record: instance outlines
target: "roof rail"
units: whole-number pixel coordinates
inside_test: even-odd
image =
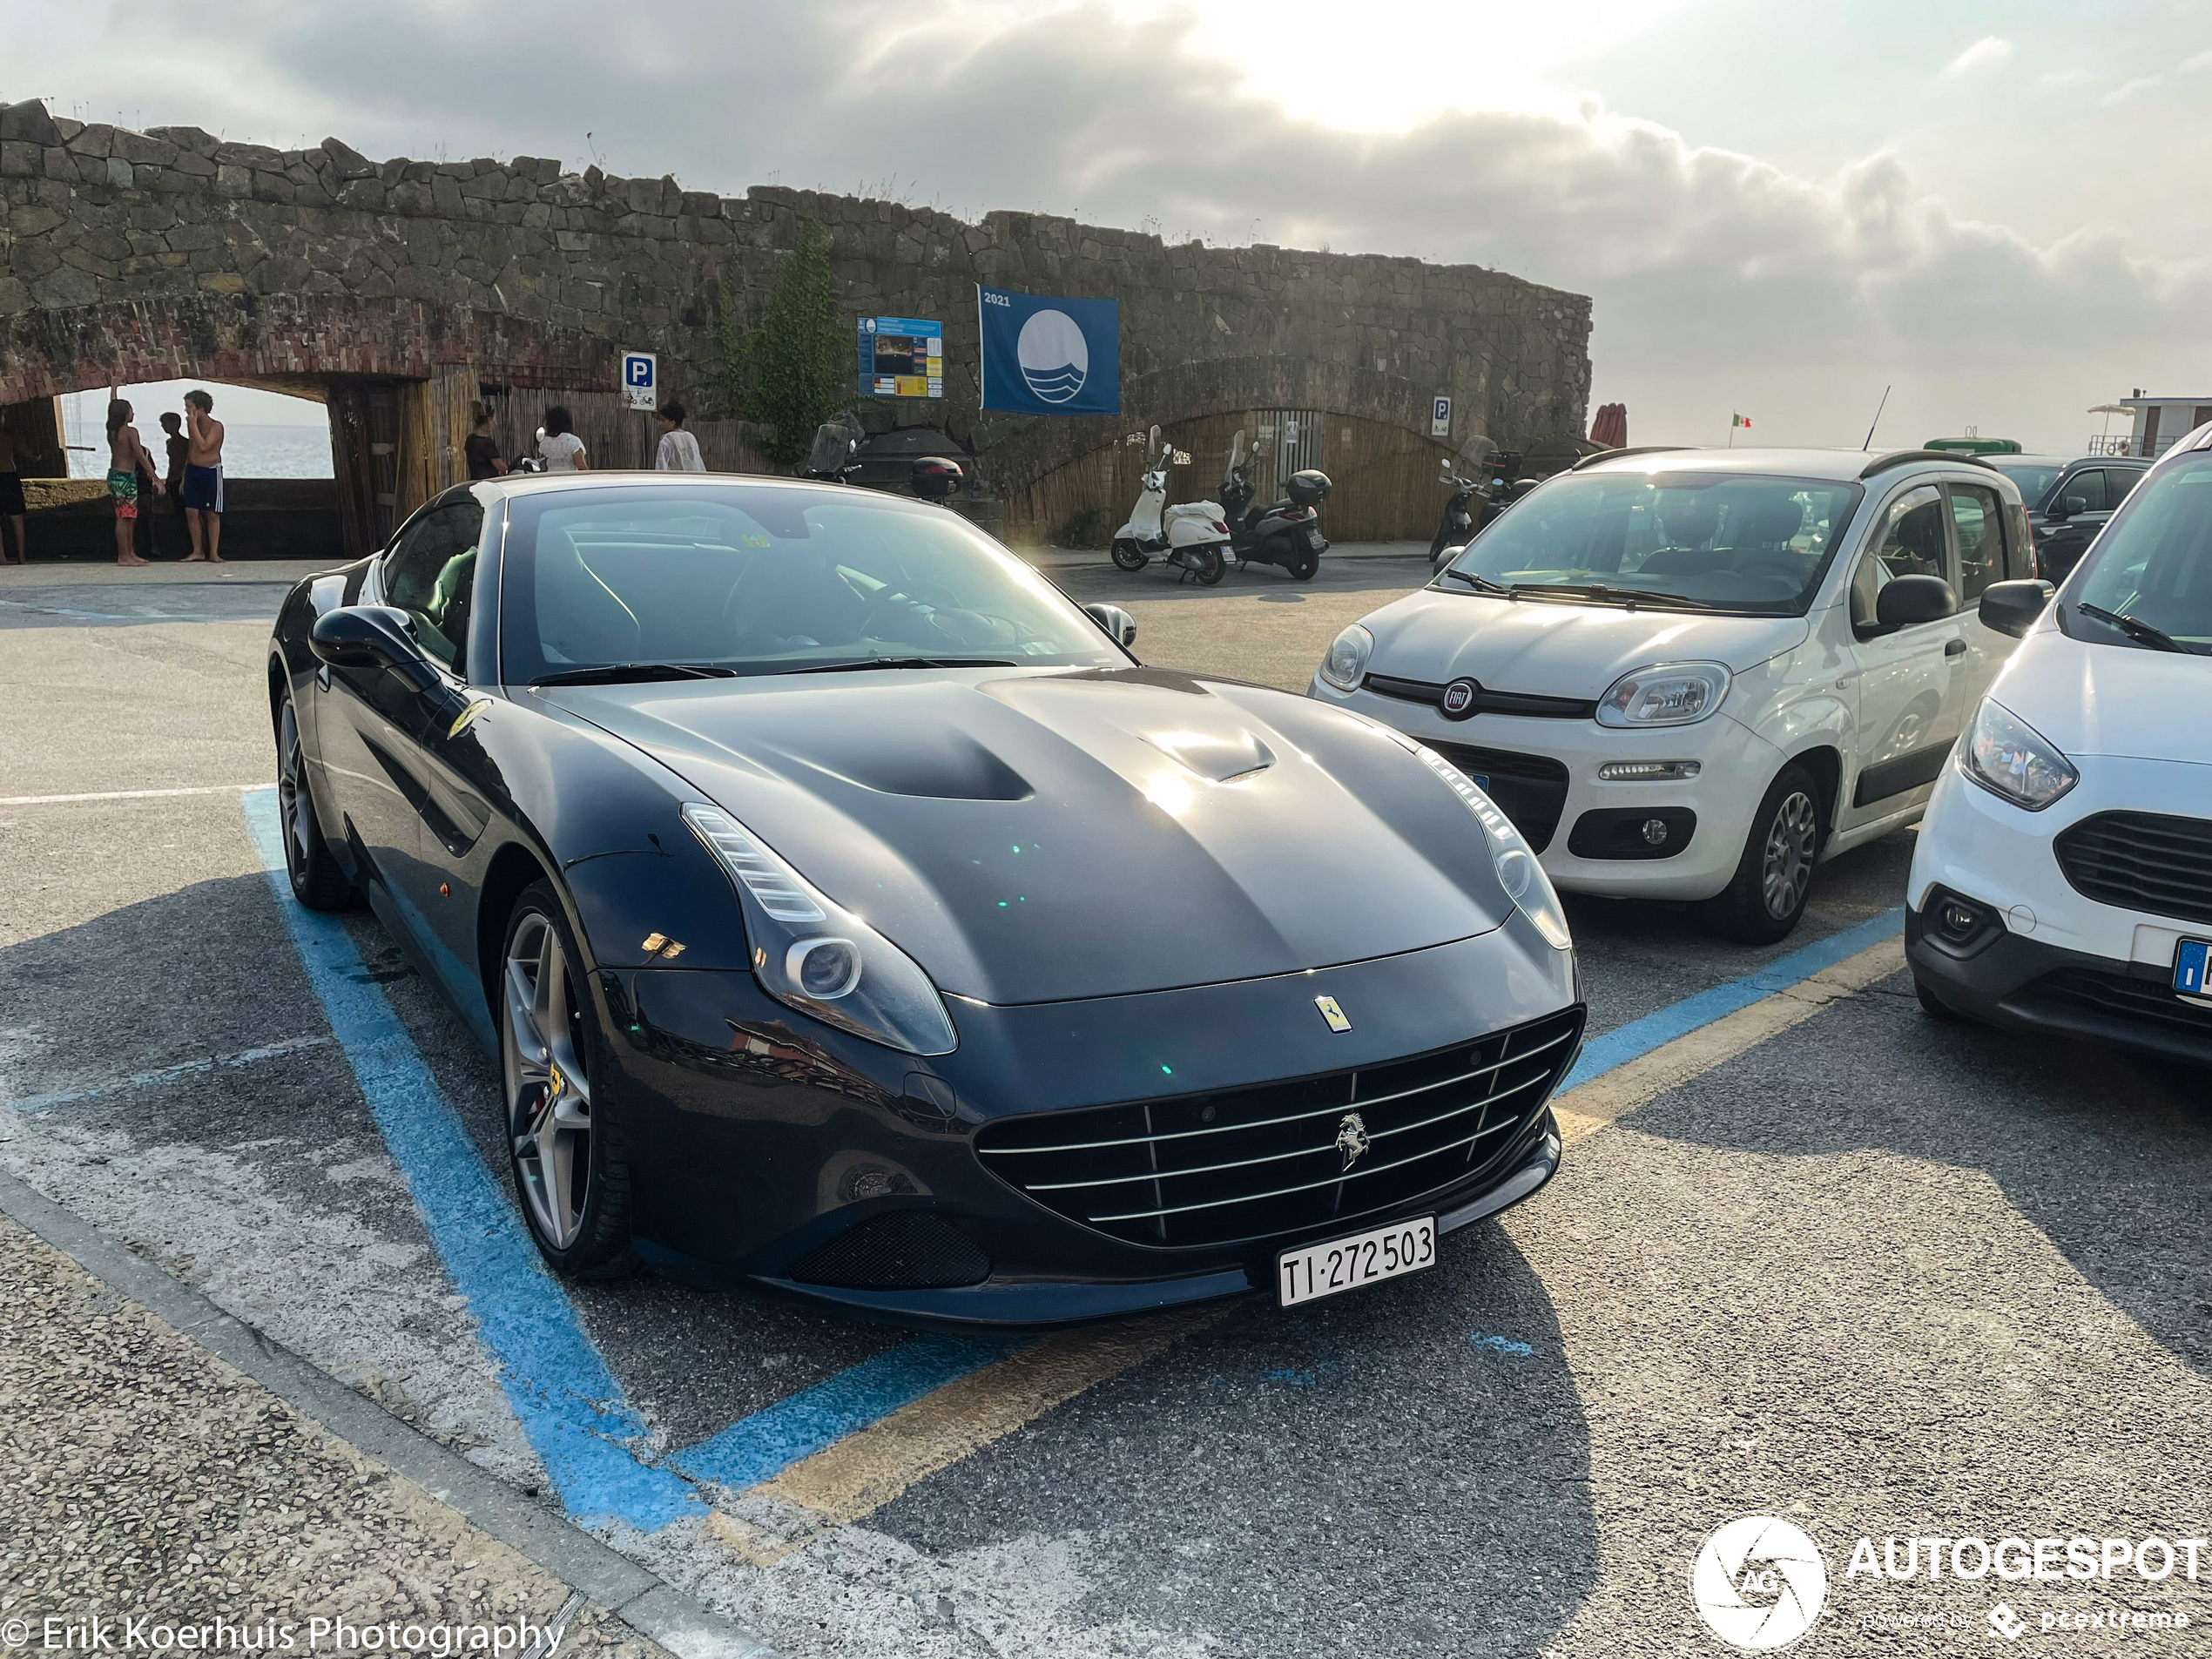
[[[1661,453],[1678,452],[1697,446],[1654,445],[1606,449],[1579,458],[1568,470],[1579,470],[1602,462],[1636,455]]]
[[[1941,462],[1975,465],[1992,470],[1999,470],[1986,456],[1960,452],[1915,448],[1888,453],[1877,457],[1867,463],[1858,476],[1863,481],[1891,469],[1914,462]]]

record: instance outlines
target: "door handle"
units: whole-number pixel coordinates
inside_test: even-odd
[[[1961,638],[1954,637],[1946,644],[1944,653],[1946,658],[1964,655],[1967,649],[1966,642]]]

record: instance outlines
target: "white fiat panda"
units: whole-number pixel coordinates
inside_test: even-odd
[[[1669,449],[1605,452],[1541,484],[1448,562],[1431,583],[1341,631],[1312,680],[1309,695],[1352,708],[1420,739],[1476,780],[1534,846],[1555,886],[1571,891],[1697,902],[1720,933],[1753,944],[1779,941],[1798,923],[1816,863],[1916,821],[1964,724],[2015,642],[1979,621],[1976,602],[1989,584],[2033,574],[2022,499],[2009,479],[1971,456],[1932,452]]]

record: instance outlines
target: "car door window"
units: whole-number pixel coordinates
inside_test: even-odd
[[[1871,625],[1876,619],[1877,597],[1882,586],[1900,575],[1927,574],[1947,579],[1944,497],[1938,486],[1914,487],[1889,504],[1877,544],[1863,556],[1851,586],[1851,618],[1855,626]]]
[[[483,507],[471,498],[433,509],[415,523],[385,556],[381,582],[386,602],[408,611],[416,637],[431,656],[458,672],[462,671],[475,560],[483,521]]]
[[[2104,471],[2092,468],[2075,474],[2064,481],[2060,489],[2058,502],[2068,514],[2105,511],[2107,505]]]
[[[2142,470],[2134,469],[2121,469],[2106,470],[2107,496],[2109,506],[2116,509],[2139,482],[2142,475]]]
[[[1952,483],[1946,488],[1960,573],[1956,588],[1962,606],[1972,607],[1989,583],[2005,579],[2005,551],[2000,502],[1995,491],[1985,486]]]

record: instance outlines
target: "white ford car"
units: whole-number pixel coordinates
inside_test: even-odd
[[[1983,601],[1985,616],[2026,637],[1977,709],[1931,803],[1911,870],[1906,927],[1908,957],[1923,1005],[1932,1013],[1963,1012],[2012,1030],[2063,1033],[2210,1064],[2212,1049],[2212,424],[2185,437],[2158,462],[2102,530],[2046,610],[2038,590],[1992,591]]]
[[[1555,885],[1569,891],[1699,902],[1718,932],[1750,943],[1778,941],[1800,920],[1816,863],[1917,820],[1969,714],[2016,641],[1982,623],[1975,605],[1989,584],[2032,576],[2032,556],[2020,493],[2000,473],[1968,456],[1926,452],[1676,449],[1609,451],[1547,482],[1491,524],[1427,585],[1342,631],[1311,685],[1310,695],[1354,709],[1418,738],[1477,780],[1531,842]]]

